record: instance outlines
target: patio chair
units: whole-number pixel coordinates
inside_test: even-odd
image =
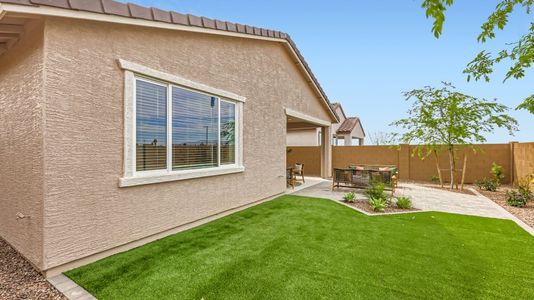
[[[293,170],[293,168],[287,168],[286,171],[286,177],[287,185],[292,187],[294,190],[295,184],[295,176]]]
[[[297,176],[301,176],[303,184],[304,182],[305,184],[304,173],[304,164],[302,163],[296,163],[295,166],[294,171],[294,175]]]

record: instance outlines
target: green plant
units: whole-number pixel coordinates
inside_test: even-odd
[[[343,199],[347,202],[351,203],[355,202],[355,194],[354,192],[351,192],[344,194]]]
[[[383,198],[373,198],[371,197],[368,202],[372,209],[376,212],[384,212],[384,211],[387,206],[387,199]]]
[[[533,195],[533,192],[531,191],[530,184],[530,176],[529,176],[524,179],[518,181],[518,192],[524,196],[529,200],[532,199]]]
[[[439,177],[435,175],[432,175],[431,177],[431,181],[434,182],[434,183],[439,181]]]
[[[493,162],[490,173],[491,173],[497,185],[500,185],[501,181],[504,177],[503,167],[499,165],[498,165],[494,162]]]
[[[483,79],[487,82],[491,80],[491,75],[498,64],[502,65],[507,60],[510,64],[504,78],[504,82],[510,78],[518,79],[523,78],[534,65],[534,23],[530,23],[530,27],[525,27],[526,32],[522,33],[518,40],[507,43],[505,48],[494,53],[489,50],[483,50],[468,64],[463,73],[467,75],[467,81],[473,79],[476,81]],[[496,31],[505,29],[509,22],[511,17],[519,17],[520,13],[514,13],[517,8],[521,8],[527,14],[531,13],[534,1],[530,0],[500,0],[496,5],[486,1],[486,5],[495,7],[495,10],[489,15],[487,20],[481,26],[482,30],[477,38],[478,42],[485,43],[496,37]],[[432,30],[436,39],[440,37],[446,16],[446,10],[456,2],[452,0],[424,0],[421,6],[425,9],[427,18],[434,19]],[[529,95],[516,109],[524,109],[534,115],[534,95]]]
[[[506,200],[509,205],[516,207],[524,207],[527,203],[531,197],[527,194],[523,193],[520,191],[512,190],[514,191],[508,191],[506,194]]]
[[[387,196],[385,192],[385,185],[383,182],[377,181],[371,181],[366,189],[364,193],[369,199],[373,198],[378,199],[382,199],[387,200]]]
[[[496,128],[504,128],[511,134],[518,129],[516,120],[510,116],[506,114],[509,108],[492,100],[470,96],[457,91],[452,84],[444,82],[442,87],[436,88],[427,86],[421,89],[417,89],[403,93],[407,101],[413,101],[412,105],[408,112],[408,117],[394,122],[389,125],[399,127],[405,130],[400,139],[402,144],[418,143],[411,154],[416,155],[423,159],[435,153],[447,152],[449,159],[450,189],[453,189],[455,182],[455,174],[457,158],[457,152],[462,148],[470,148],[476,150],[475,144],[486,142],[485,133],[491,133]]]
[[[396,197],[397,201],[396,204],[398,208],[403,209],[408,209],[412,207],[412,202],[410,198],[408,197]]]
[[[484,179],[476,182],[476,184],[481,190],[490,191],[494,192],[497,191],[498,184],[493,179],[489,179],[485,178]]]

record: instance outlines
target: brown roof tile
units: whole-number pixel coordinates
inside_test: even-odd
[[[215,20],[215,23],[216,29],[223,30],[227,30],[227,26],[226,28],[227,23],[223,21],[217,20]]]
[[[237,31],[237,27],[236,24],[230,22],[226,22],[228,32],[229,31],[237,32],[235,31]]]
[[[145,7],[130,3],[128,3],[128,9],[129,7],[131,17],[140,19],[153,20],[154,20],[152,14],[151,9]]]
[[[169,11],[165,11],[160,9],[154,8],[152,8],[152,14],[154,18],[155,21],[165,22],[168,23],[172,23],[172,19]]]
[[[77,10],[94,12],[101,13],[103,10],[100,1],[96,1],[76,0],[70,0],[70,4],[72,8]]]
[[[215,22],[215,21],[209,18],[205,17],[201,17],[203,25],[203,27],[211,29],[216,29]]]
[[[342,123],[336,132],[336,133],[345,134],[352,132],[352,131],[356,126],[359,122],[359,118],[355,117],[349,117]]]
[[[189,15],[188,13],[189,23],[191,26],[202,27],[203,27],[202,21],[201,17],[193,16],[195,15]]]
[[[130,13],[127,5],[126,4],[111,0],[102,0],[103,12],[107,14],[111,14],[120,16],[129,17],[130,17]]]
[[[284,39],[288,42],[296,53],[308,73],[326,101],[330,103],[327,96],[302,55],[289,35],[283,32],[275,31],[233,23],[213,20],[208,18],[203,18],[191,15],[185,15],[175,12],[168,12],[155,8],[149,8],[133,4],[126,4],[112,0],[0,0],[0,3],[7,3],[23,5],[51,6],[60,8],[86,11],[105,14],[109,14],[158,22],[171,22],[176,24],[206,28],[216,30],[225,30],[254,35]]]
[[[63,8],[70,8],[69,2],[66,0],[30,0],[30,1],[32,4],[49,6]]]
[[[31,0],[4,0],[0,1],[0,2],[12,4],[27,5],[32,5],[30,1]]]
[[[246,33],[246,26],[241,24],[236,24],[237,28],[237,32],[244,33]]]
[[[172,21],[173,23],[183,25],[190,25],[189,23],[188,16],[184,14],[179,13],[172,11],[171,13]]]

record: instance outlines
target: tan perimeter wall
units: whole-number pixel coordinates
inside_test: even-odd
[[[39,268],[42,268],[42,252],[43,169],[42,98],[43,84],[43,27],[41,23],[35,21],[27,26],[27,30],[22,39],[0,58],[0,236],[13,246]],[[18,212],[29,218],[17,219]]]
[[[345,168],[352,164],[369,164],[396,165],[399,169],[400,180],[430,181],[431,177],[438,174],[434,157],[432,156],[422,160],[416,155],[412,155],[415,146],[402,145],[399,149],[388,146],[333,146],[333,168]],[[463,162],[463,153],[467,153],[467,165],[465,179],[465,183],[472,183],[484,178],[491,178],[490,170],[493,162],[503,166],[505,178],[502,183],[516,182],[518,178],[522,178],[534,172],[534,143],[510,143],[508,144],[488,144],[478,145],[476,153],[468,149],[459,156],[457,168],[461,170]],[[319,147],[287,147],[292,150],[288,158],[288,164],[301,160],[306,161],[308,169],[317,169],[320,165],[320,152]],[[437,157],[441,168],[449,169],[448,153],[443,153]],[[443,169],[442,174],[444,180],[450,180],[449,172]],[[458,171],[458,179],[462,172]]]
[[[323,120],[330,121],[327,111],[283,44],[251,39],[138,27],[78,20],[51,18],[46,21],[46,105],[45,150],[46,156],[45,237],[44,252],[46,256],[45,268],[50,268],[162,232],[211,215],[284,192],[286,188],[285,176],[287,119],[284,108],[289,108]],[[123,138],[124,74],[116,62],[119,58],[237,94],[247,98],[244,108],[244,173],[124,188],[119,187],[119,178],[123,176]]]
[[[514,159],[513,163],[514,179],[522,179],[529,175],[534,175],[534,143],[513,143],[513,153]]]
[[[312,176],[321,177],[321,147],[317,146],[318,147],[288,147],[287,158],[287,167],[291,167],[298,163],[304,163],[304,172],[305,176]]]

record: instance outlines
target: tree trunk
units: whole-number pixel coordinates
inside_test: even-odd
[[[455,164],[454,153],[454,149],[451,147],[449,147],[448,151],[449,155],[450,169],[450,190],[453,190],[454,186],[455,178]]]

